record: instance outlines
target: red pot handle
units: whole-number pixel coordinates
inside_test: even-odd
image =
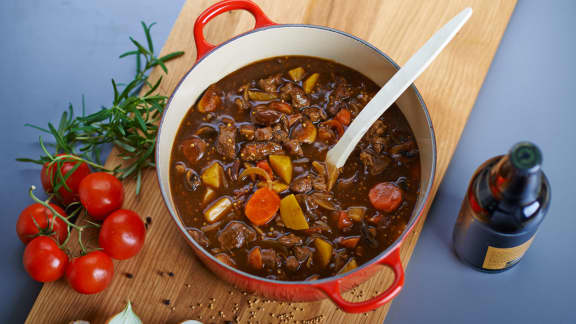
[[[194,28],[194,35],[197,52],[197,57],[196,61],[200,60],[203,57],[216,46],[207,42],[204,37],[203,30],[206,24],[215,17],[221,14],[229,11],[241,9],[246,10],[252,14],[255,19],[255,24],[253,30],[263,27],[277,24],[270,20],[256,4],[248,0],[225,0],[214,4],[202,12],[195,21]]]
[[[395,277],[394,281],[388,289],[376,296],[368,300],[360,302],[351,302],[344,299],[341,294],[340,285],[340,280],[332,282],[328,284],[321,284],[316,287],[321,289],[332,301],[344,311],[350,313],[368,312],[384,305],[396,297],[403,287],[404,281],[404,273],[399,253],[400,247],[398,247],[390,253],[390,255],[379,262],[380,265],[389,266],[394,272]]]

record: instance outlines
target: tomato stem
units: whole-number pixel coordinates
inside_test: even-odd
[[[75,155],[69,154],[63,154],[55,157],[53,157],[52,161],[49,162],[49,166],[50,166],[60,160],[65,160],[63,161],[70,160],[74,160],[79,162],[83,162],[95,168],[105,171],[109,172],[111,171],[107,169],[103,166]]]
[[[44,201],[40,200],[39,198],[35,196],[33,192],[36,188],[33,184],[30,188],[29,193],[30,197],[36,202],[39,203],[45,207],[52,212],[52,214],[64,221],[67,225],[76,229],[78,229],[83,228],[71,222],[65,217],[56,211],[48,202],[50,200]]]

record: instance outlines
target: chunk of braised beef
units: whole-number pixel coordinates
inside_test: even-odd
[[[292,139],[287,141],[283,144],[289,154],[296,157],[302,157],[304,154],[301,146],[299,141],[295,139]]]
[[[284,85],[279,91],[283,94],[289,96],[292,106],[297,109],[311,105],[310,104],[310,100],[307,96],[303,89],[297,85],[293,83],[289,82]]]
[[[245,144],[240,153],[240,158],[244,161],[259,161],[265,159],[268,155],[283,152],[282,146],[280,144],[273,142],[251,142]]]
[[[376,153],[380,153],[384,151],[386,148],[388,143],[385,137],[378,136],[374,136],[369,139],[369,140],[372,147]]]
[[[215,255],[215,257],[220,261],[230,266],[235,267],[236,265],[235,261],[227,254],[225,253],[220,253]]]
[[[281,262],[281,259],[274,249],[270,249],[264,248],[261,251],[262,262],[265,268],[274,269],[278,267]]]
[[[257,236],[256,231],[247,225],[241,222],[237,221],[230,221],[223,229],[218,232],[217,238],[220,244],[220,247],[226,250],[230,250],[243,247],[249,242],[256,240]]]
[[[306,193],[312,190],[312,177],[309,175],[303,175],[296,178],[291,182],[290,186],[290,190],[294,192],[301,193]]]
[[[289,247],[297,245],[301,245],[303,241],[302,240],[300,237],[292,233],[290,233],[288,234],[283,236],[279,238],[278,239],[277,241],[281,244]]]
[[[336,143],[338,139],[338,135],[336,133],[332,128],[325,124],[321,123],[318,128],[318,134],[317,136],[318,140],[327,144],[332,144]]]
[[[389,166],[391,162],[391,158],[385,155],[381,154],[374,154],[368,151],[364,151],[360,153],[360,159],[364,165],[365,169],[372,175],[377,175],[381,173]]]
[[[291,255],[286,258],[286,269],[292,272],[296,272],[298,269],[300,265],[300,264],[297,258],[296,257]]]
[[[200,245],[205,248],[208,248],[209,244],[209,240],[205,234],[205,233],[195,228],[193,229],[188,230],[189,233],[196,242]]]
[[[251,124],[244,124],[239,126],[239,132],[243,139],[248,140],[250,141],[254,139],[255,135],[255,126]]]
[[[388,127],[387,126],[382,120],[378,119],[373,124],[368,131],[366,135],[367,137],[380,136],[384,135]]]
[[[312,256],[313,252],[311,248],[306,246],[297,246],[293,247],[294,255],[299,262],[305,262],[308,258]]]
[[[266,92],[276,92],[278,87],[282,80],[281,75],[282,74],[277,74],[270,76],[267,78],[260,79],[258,82],[259,87]]]
[[[322,109],[318,107],[310,107],[302,110],[302,113],[306,116],[313,122],[323,121],[327,119],[327,116],[323,109]]]
[[[221,106],[222,102],[218,93],[217,89],[215,85],[210,85],[206,90],[198,102],[197,107],[198,111],[202,113],[207,113],[216,111]]]
[[[193,165],[203,157],[207,149],[207,145],[205,141],[198,137],[193,137],[186,140],[180,145],[180,149],[189,164]]]
[[[219,125],[219,134],[217,139],[216,148],[217,152],[221,154],[224,157],[228,159],[234,159],[236,156],[236,127],[231,124],[225,125]]]
[[[272,136],[273,140],[280,143],[284,143],[288,141],[289,139],[289,135],[287,131],[285,131],[280,123],[279,123],[275,125],[274,126],[272,130]]]
[[[317,220],[311,225],[309,229],[303,231],[306,233],[310,235],[315,234],[330,234],[332,233],[332,229],[326,222],[319,220]]]
[[[233,193],[234,197],[236,200],[241,198],[242,197],[247,195],[252,191],[253,187],[253,183],[250,183],[238,189],[234,189]]]
[[[250,105],[242,98],[240,97],[238,97],[234,99],[234,104],[237,106],[238,110],[242,112],[249,109]]]
[[[292,114],[287,116],[287,125],[289,128],[293,126],[295,124],[302,119],[302,114],[298,113],[296,114]]]
[[[334,91],[332,92],[330,96],[332,100],[337,101],[342,101],[342,100],[350,98],[353,94],[354,92],[352,87],[348,83],[345,78],[341,77],[337,77],[336,84]]]
[[[327,184],[326,177],[323,175],[318,175],[313,177],[312,184],[314,190],[318,191],[323,192],[327,191]]]
[[[226,169],[226,173],[229,179],[230,179],[233,181],[237,181],[238,179],[240,167],[240,160],[236,159],[232,165]]]
[[[271,140],[273,136],[271,127],[262,127],[264,128],[260,128],[256,129],[255,134],[255,140],[260,141],[266,141]]]
[[[258,105],[252,109],[251,115],[253,122],[257,124],[266,126],[270,126],[278,122],[283,114],[276,110],[270,108],[266,105]]]
[[[411,150],[415,146],[413,141],[408,141],[401,144],[398,144],[392,147],[389,152],[393,156],[401,153],[405,153]]]

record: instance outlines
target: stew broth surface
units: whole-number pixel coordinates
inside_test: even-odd
[[[358,72],[334,62],[311,57],[287,56],[258,61],[233,72],[208,88],[199,101],[192,106],[180,126],[174,144],[171,158],[170,183],[175,205],[180,217],[196,241],[220,260],[248,273],[276,280],[313,280],[352,270],[382,252],[400,236],[409,221],[419,193],[420,167],[418,147],[406,119],[395,104],[385,112],[365,136],[350,156],[332,190],[326,188],[323,165],[327,151],[334,145],[347,125],[380,88],[376,84]],[[303,213],[278,210],[267,224],[257,226],[245,215],[246,204],[260,187],[268,185],[263,176],[253,174],[242,179],[239,174],[255,165],[267,170],[272,176],[271,190],[278,192],[281,207],[298,205]],[[369,198],[369,191],[382,182],[388,191],[378,196],[377,210]],[[268,206],[278,206],[277,201],[268,202]]]

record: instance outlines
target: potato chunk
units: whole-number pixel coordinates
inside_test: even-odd
[[[352,258],[339,270],[338,274],[340,274],[345,273],[357,268],[358,265],[357,264],[356,260],[353,258]]]
[[[227,197],[222,197],[210,206],[203,211],[204,216],[206,221],[211,224],[221,219],[231,209],[232,205],[232,201]]]
[[[324,240],[320,238],[315,238],[314,243],[316,250],[316,254],[319,261],[322,266],[325,267],[329,264],[332,256],[332,252],[333,248],[331,244]]]
[[[288,73],[290,77],[293,81],[301,81],[304,77],[305,71],[302,67],[298,67],[288,71]]]
[[[273,170],[286,184],[290,184],[292,178],[293,168],[291,160],[289,156],[285,155],[270,155],[269,157],[270,165]]]
[[[217,190],[223,185],[224,181],[224,171],[222,167],[218,162],[214,162],[211,166],[204,170],[201,176],[202,182],[213,189]]]
[[[314,73],[311,75],[304,81],[303,86],[304,91],[306,94],[310,94],[316,84],[319,77],[319,75],[318,73]]]
[[[347,213],[349,218],[356,222],[361,222],[363,219],[366,211],[366,207],[359,206],[357,207],[350,207],[347,209]]]
[[[308,223],[300,206],[294,194],[290,194],[282,199],[280,205],[280,212],[282,220],[287,228],[297,230],[308,229],[309,227]]]

